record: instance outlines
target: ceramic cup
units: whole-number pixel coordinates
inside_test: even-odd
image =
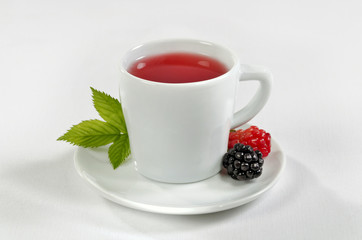
[[[162,182],[173,183],[186,183],[199,181],[210,177],[218,173],[221,169],[222,156],[227,150],[229,130],[247,122],[257,114],[265,104],[270,94],[272,78],[271,74],[264,68],[246,65],[241,65],[237,57],[229,50],[219,45],[205,41],[180,39],[156,41],[140,45],[127,52],[121,62],[120,96],[128,131],[132,158],[135,162],[136,170],[145,177]],[[145,80],[132,75],[127,70],[136,60],[142,57],[166,53],[170,52],[187,52],[207,55],[223,63],[229,69],[226,73],[213,79],[203,81],[187,83],[163,83]],[[260,84],[256,94],[244,108],[234,113],[234,105],[239,81],[257,80]]]

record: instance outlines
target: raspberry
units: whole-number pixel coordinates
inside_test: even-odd
[[[230,175],[233,179],[238,180],[250,180],[258,177],[262,174],[264,161],[261,152],[258,150],[254,151],[251,146],[242,144],[237,142],[234,147],[227,152],[223,158],[223,166],[227,169],[228,175]]]
[[[243,130],[242,129],[236,130],[232,130],[229,135],[229,140],[228,147],[229,149],[233,148],[236,143],[240,143],[244,145],[248,145],[252,147],[254,151],[258,150],[262,153],[263,157],[267,157],[271,150],[271,135],[264,130],[259,128],[255,126],[252,126],[247,129]]]

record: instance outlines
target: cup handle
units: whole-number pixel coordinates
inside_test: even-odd
[[[243,81],[256,80],[260,82],[260,85],[257,91],[253,97],[246,106],[237,112],[233,116],[233,120],[231,126],[232,129],[240,126],[244,124],[254,117],[265,105],[270,95],[272,82],[272,75],[269,71],[264,68],[260,66],[246,65],[241,65],[241,75],[239,81]]]

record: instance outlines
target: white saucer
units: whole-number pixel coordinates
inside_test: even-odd
[[[135,170],[133,161],[130,159],[114,171],[112,167],[107,161],[107,148],[90,149],[80,148],[76,150],[74,158],[75,162],[75,167],[80,176],[102,196],[114,202],[127,207],[157,213],[186,215],[210,213],[230,209],[247,203],[257,198],[272,187],[277,181],[285,165],[285,157],[283,152],[278,143],[272,138],[272,151],[265,160],[263,174],[258,178],[251,181],[235,181],[223,171],[216,175],[206,180],[194,183],[182,184],[170,184],[157,182],[144,177]]]

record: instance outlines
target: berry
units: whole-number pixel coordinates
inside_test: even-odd
[[[264,161],[261,154],[258,150],[254,151],[251,146],[242,144],[240,143],[236,143],[233,148],[229,149],[227,153],[224,155],[222,163],[227,172],[233,179],[238,180],[248,180],[260,177],[262,173]]]
[[[259,158],[261,153],[263,157],[267,157],[271,150],[271,135],[264,130],[259,128],[255,126],[252,126],[247,129],[232,130],[229,135],[229,141],[228,148],[231,149],[238,143],[240,143],[245,146],[251,146]],[[240,151],[240,149],[237,150]]]

